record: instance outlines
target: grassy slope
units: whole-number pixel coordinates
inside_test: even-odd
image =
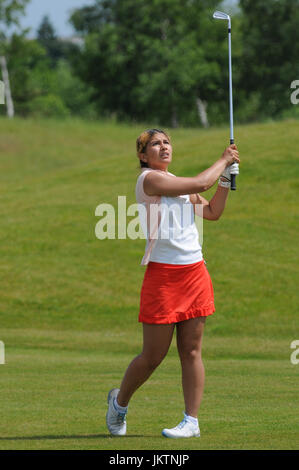
[[[0,120],[1,207],[0,246],[1,255],[0,338],[6,345],[6,366],[0,366],[4,417],[0,425],[0,448],[155,448],[295,448],[296,423],[295,418],[295,382],[298,378],[298,367],[290,364],[290,342],[298,336],[296,315],[298,304],[297,228],[298,216],[298,121],[238,127],[236,134],[242,161],[237,192],[230,194],[225,214],[217,223],[205,222],[203,250],[215,288],[216,313],[207,323],[205,342],[207,385],[201,416],[203,436],[199,441],[173,443],[159,438],[160,428],[178,423],[183,406],[180,388],[180,372],[174,342],[168,357],[146,385],[135,395],[130,412],[131,436],[119,442],[107,436],[104,420],[106,391],[118,383],[125,367],[141,345],[141,329],[137,321],[139,293],[144,271],[139,265],[144,247],[144,240],[97,240],[94,233],[96,222],[95,207],[102,202],[116,204],[118,195],[127,195],[127,205],[135,202],[134,188],[138,172],[134,141],[143,129],[100,123],[6,120]],[[227,130],[200,131],[179,129],[171,132],[174,148],[174,162],[169,171],[182,176],[192,176],[211,164],[221,153],[227,140]],[[163,392],[166,383],[169,396]],[[213,188],[205,196],[213,196]]]

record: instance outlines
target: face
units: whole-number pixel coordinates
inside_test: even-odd
[[[167,166],[171,163],[172,159],[172,147],[169,140],[165,134],[159,133],[155,133],[151,138],[146,147],[145,153],[141,153],[140,156],[141,160],[147,162],[149,167],[153,169],[159,169],[157,170],[167,171]]]

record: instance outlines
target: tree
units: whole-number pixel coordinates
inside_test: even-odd
[[[247,99],[255,99],[258,105],[257,110],[260,116],[268,115],[275,117],[280,115],[283,110],[290,107],[290,83],[299,76],[299,65],[298,61],[299,51],[299,0],[253,0],[240,0],[240,5],[243,11],[242,20],[243,49],[242,76]]]
[[[14,117],[14,106],[12,98],[11,91],[9,75],[7,67],[7,63],[6,58],[5,56],[0,56],[0,67],[2,74],[3,82],[2,84],[4,88],[3,89],[3,97],[5,96],[6,100],[7,110],[7,116],[10,118]],[[4,99],[3,103],[0,104],[5,104],[5,100]],[[1,99],[2,101],[2,96],[1,95]]]
[[[6,28],[12,25],[16,25],[20,27],[19,19],[19,15],[24,13],[25,8],[29,0],[0,0],[0,66],[5,87],[5,91],[7,107],[7,111],[8,117],[14,117],[14,107],[13,100],[11,94],[10,82],[9,75],[6,58],[5,56],[6,52]]]
[[[49,71],[49,63],[45,49],[35,40],[30,40],[26,38],[25,34],[20,35],[14,34],[6,46],[7,61],[10,74],[12,93],[14,97],[16,111],[18,114],[25,115],[28,113],[29,103],[37,97],[45,93],[45,90],[50,87],[51,77],[51,71]]]
[[[219,28],[215,27],[211,28],[213,9],[221,2],[214,0],[139,0],[137,8],[135,0],[97,0],[94,6],[79,9],[70,18],[75,29],[85,37],[85,48],[75,59],[74,68],[83,80],[92,85],[95,90],[94,98],[100,110],[107,113],[116,113],[120,119],[127,118],[134,120],[151,120],[161,124],[175,126],[179,124],[190,125],[199,123],[198,103],[209,102],[216,95],[225,97],[225,92],[218,85],[224,81],[221,77],[226,69],[220,66],[225,63],[221,52],[226,37],[219,35]]]
[[[63,46],[62,42],[58,40],[55,30],[48,16],[46,14],[42,20],[37,32],[37,39],[40,44],[44,47],[47,52],[47,54],[51,61],[51,66],[55,67],[59,59],[63,57],[64,53]]]
[[[7,46],[7,56],[15,104],[16,113],[22,116],[34,115],[37,116],[52,116],[63,117],[74,115],[92,119],[97,117],[91,98],[91,90],[74,74],[68,61],[64,58],[59,60],[55,68],[51,66],[50,61],[45,48],[36,39],[29,39],[24,35],[13,35]]]
[[[0,17],[1,31],[2,37],[5,37],[5,27],[10,27],[8,26],[15,25],[20,26],[19,20],[19,16],[24,14],[26,5],[28,4],[30,0],[0,0]]]

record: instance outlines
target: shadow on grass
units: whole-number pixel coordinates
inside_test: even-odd
[[[118,439],[123,438],[121,439],[131,438],[150,437],[152,436],[136,435],[116,436],[105,434],[93,434],[89,435],[55,435],[33,436],[28,436],[6,437],[0,437],[0,441],[12,441],[17,440],[15,441],[24,440],[54,440],[75,439],[97,439],[101,438],[101,439],[105,438]]]

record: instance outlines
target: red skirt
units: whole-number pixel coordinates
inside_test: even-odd
[[[208,316],[215,312],[213,288],[211,278],[203,260],[199,262],[187,265],[176,265],[152,262],[148,263],[141,290],[140,303],[139,322],[153,324],[168,324],[180,322],[191,318]]]

